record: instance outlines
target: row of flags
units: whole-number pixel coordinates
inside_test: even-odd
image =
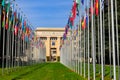
[[[94,1],[92,5],[91,0],[73,0],[73,3],[69,18],[68,17],[68,22],[66,26],[65,27],[65,31],[63,35],[63,40],[62,38],[63,42],[62,40],[63,44],[65,39],[66,39],[69,29],[71,29],[71,31],[74,26],[74,22],[76,18],[76,16],[80,18],[81,19],[77,22],[80,23],[81,23],[81,26],[82,30],[86,29],[88,25],[89,21],[88,21],[90,17],[91,19],[91,15],[94,15],[99,16],[99,11],[100,1],[101,1],[101,6],[102,8],[101,9],[105,8],[104,7],[104,0],[97,0]],[[77,26],[76,30],[73,30],[77,32],[74,32],[77,36],[78,32],[78,27],[80,27],[80,24],[78,25],[79,24],[77,24],[76,28]]]
[[[5,0],[2,0],[2,9],[1,10],[2,14],[1,12],[2,17],[1,18],[2,24],[2,28],[5,28],[8,32],[8,30],[14,33],[14,35],[19,37],[21,39],[26,41],[27,42],[33,42],[30,44],[33,44],[37,46],[38,46],[39,43],[39,46],[41,46],[41,44],[44,44],[38,40],[37,39],[35,34],[31,27],[31,25],[28,25],[30,24],[26,21],[25,17],[20,14],[21,13],[16,10],[15,9],[14,4],[11,5],[10,1],[9,0],[6,4]],[[38,44],[36,44],[37,42]]]

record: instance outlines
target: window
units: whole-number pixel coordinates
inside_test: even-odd
[[[56,45],[55,44],[54,40],[53,42],[52,40],[52,46]]]
[[[53,51],[53,54],[56,54],[56,51]]]
[[[33,58],[33,53],[32,56]]]

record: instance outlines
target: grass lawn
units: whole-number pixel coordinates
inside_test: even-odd
[[[38,64],[30,66],[23,67],[16,70],[16,71],[9,73],[11,74],[6,74],[2,76],[0,71],[0,80],[85,80],[85,79],[74,72],[70,70],[61,64],[59,63],[41,63],[43,64]],[[0,70],[1,72],[1,68]]]
[[[105,65],[104,68],[104,80],[112,80],[110,77],[110,66],[109,65]],[[102,77],[101,70],[101,65],[97,64],[96,65],[96,80],[102,80],[101,77]],[[90,79],[93,80],[93,72],[94,74],[93,69],[93,64],[90,64]],[[85,67],[86,65],[85,69],[86,79],[88,76],[88,64],[86,62]],[[82,74],[81,76],[84,76],[84,64],[82,62]],[[117,79],[115,80],[118,80],[118,66],[116,66],[116,77]],[[111,66],[111,71],[112,71],[111,75],[113,75],[113,66]],[[75,62],[73,62],[73,65],[76,65],[75,64]],[[72,66],[74,67],[76,66],[74,66]],[[80,70],[80,66],[79,69]],[[81,72],[81,71],[78,71],[80,72]],[[78,67],[77,66],[77,68],[78,68]]]

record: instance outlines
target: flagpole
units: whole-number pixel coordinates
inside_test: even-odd
[[[95,64],[95,46],[94,41],[95,43],[94,38],[94,29],[93,20],[94,22],[93,17],[93,13],[92,15],[91,22],[92,20],[91,25],[92,37],[92,45],[91,43],[92,47],[93,60],[93,80],[95,80],[95,75],[96,77],[95,73],[96,75]],[[91,5],[93,9],[93,0],[91,0]]]
[[[85,67],[86,67],[85,64],[85,50],[86,52],[85,47],[86,47],[85,44],[85,39],[86,41],[85,34],[85,28],[84,31],[84,79],[86,77],[85,72],[86,74],[85,70],[86,72]]]
[[[101,54],[101,68],[102,76],[102,80],[104,80],[104,76],[103,65],[103,47],[102,49],[103,45],[102,42],[103,44],[103,38],[102,34],[103,36],[102,31],[103,33],[102,29],[103,25],[102,27],[102,2],[100,0],[100,37],[101,41],[100,39],[101,43],[101,49],[100,47],[101,51],[100,50]]]
[[[6,68],[8,74],[8,66],[9,62],[8,64],[9,58],[9,33],[7,29],[7,38],[6,47],[7,45],[6,50]]]
[[[113,64],[114,76],[114,80],[116,80],[116,62],[115,57],[116,59],[115,52],[115,39],[114,26],[114,14],[113,10],[114,12],[113,5],[113,0],[111,0],[111,18],[112,30],[112,44],[113,56]]]
[[[16,67],[16,57],[17,49],[16,51],[17,48],[16,43],[17,43],[16,39],[16,35],[14,34],[14,30],[13,33],[15,37],[15,52],[14,59],[15,57],[14,64],[14,68],[17,68]],[[17,69],[15,69],[15,70],[16,70]]]
[[[71,48],[70,55],[70,66],[72,70],[72,32],[70,30],[70,50]]]
[[[20,41],[19,36],[19,31],[17,35],[16,34],[17,38],[17,67],[19,67],[19,39]],[[17,27],[18,27],[18,26],[17,25]]]
[[[12,71],[10,70],[11,66],[11,32],[9,31],[10,34],[8,35],[10,35],[9,40],[10,38],[9,43],[9,70]],[[9,27],[11,27],[10,25]]]
[[[112,76],[112,73],[111,68],[112,70],[111,65],[111,57],[112,59],[111,54],[111,33],[110,20],[110,4],[109,0],[108,1],[108,23],[109,35],[109,54],[110,66],[110,80]]]
[[[79,28],[80,24],[78,24],[78,74],[80,74],[79,70],[80,66],[80,62],[79,64],[80,60],[79,62],[80,56],[79,52],[80,54],[80,51],[79,48],[80,50],[79,46],[80,48],[79,42],[80,42],[79,38],[80,36],[79,35],[80,31],[79,33]],[[80,19],[79,20],[80,22]]]
[[[12,69],[14,66],[14,54],[13,56],[14,52],[14,31],[12,31]],[[14,26],[14,25],[13,24],[13,26]]]
[[[81,69],[80,70],[81,72],[80,72],[82,76],[82,41],[81,42],[82,38],[81,40],[82,36],[82,34],[81,30],[82,32],[81,27],[81,20],[80,22],[80,61],[81,59],[80,64],[81,62],[80,67]]]
[[[105,76],[105,28],[104,23],[105,25],[104,20],[104,7],[103,10],[103,64],[104,74]]]
[[[100,27],[99,18],[99,14],[97,18],[98,26],[98,55],[99,67],[99,75],[100,73],[101,68],[100,65],[100,55],[101,57],[100,52]]]
[[[88,26],[87,24],[88,29],[87,34],[88,32],[88,80],[90,80],[90,60],[89,62],[90,58],[90,51],[89,46],[90,48],[89,44],[90,40],[89,42],[89,13],[87,13],[88,17]],[[89,9],[87,9],[87,12],[89,12]]]
[[[94,14],[95,12],[94,6],[93,8],[93,16],[92,14],[93,18],[93,37],[94,43],[93,50],[94,48],[94,53],[93,57],[94,57],[93,61],[93,65],[94,75],[94,80],[96,76],[96,25],[97,27],[96,23],[97,21]],[[93,0],[93,3],[91,4],[95,4],[96,2],[97,1]],[[95,22],[95,20],[96,20],[96,21]]]
[[[116,18],[115,16],[116,20],[116,34],[117,46],[117,55],[118,67],[118,74],[119,78],[118,79],[120,80],[120,67],[119,66],[120,64],[119,59],[120,61],[119,56],[119,43],[118,30],[118,21],[117,8],[117,0],[115,0],[115,14]]]
[[[2,75],[4,75],[4,60],[5,48],[5,28],[3,26],[3,47],[2,60]]]
[[[2,57],[2,75],[4,75],[4,60],[5,48],[5,26],[3,26],[3,44]],[[3,12],[4,16],[5,16],[5,12]],[[3,18],[5,19],[5,17]],[[3,6],[3,8],[4,8],[4,7]],[[3,24],[2,23],[2,25],[3,25]]]
[[[0,6],[0,41],[1,39],[1,28],[2,22],[1,24],[2,18],[2,6]]]

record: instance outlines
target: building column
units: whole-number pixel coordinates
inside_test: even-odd
[[[60,48],[59,50],[60,44],[60,39],[62,38],[58,37],[57,38],[57,59],[56,57],[57,61],[60,60]]]
[[[47,37],[46,46],[46,61],[49,61],[50,59],[50,37]]]

